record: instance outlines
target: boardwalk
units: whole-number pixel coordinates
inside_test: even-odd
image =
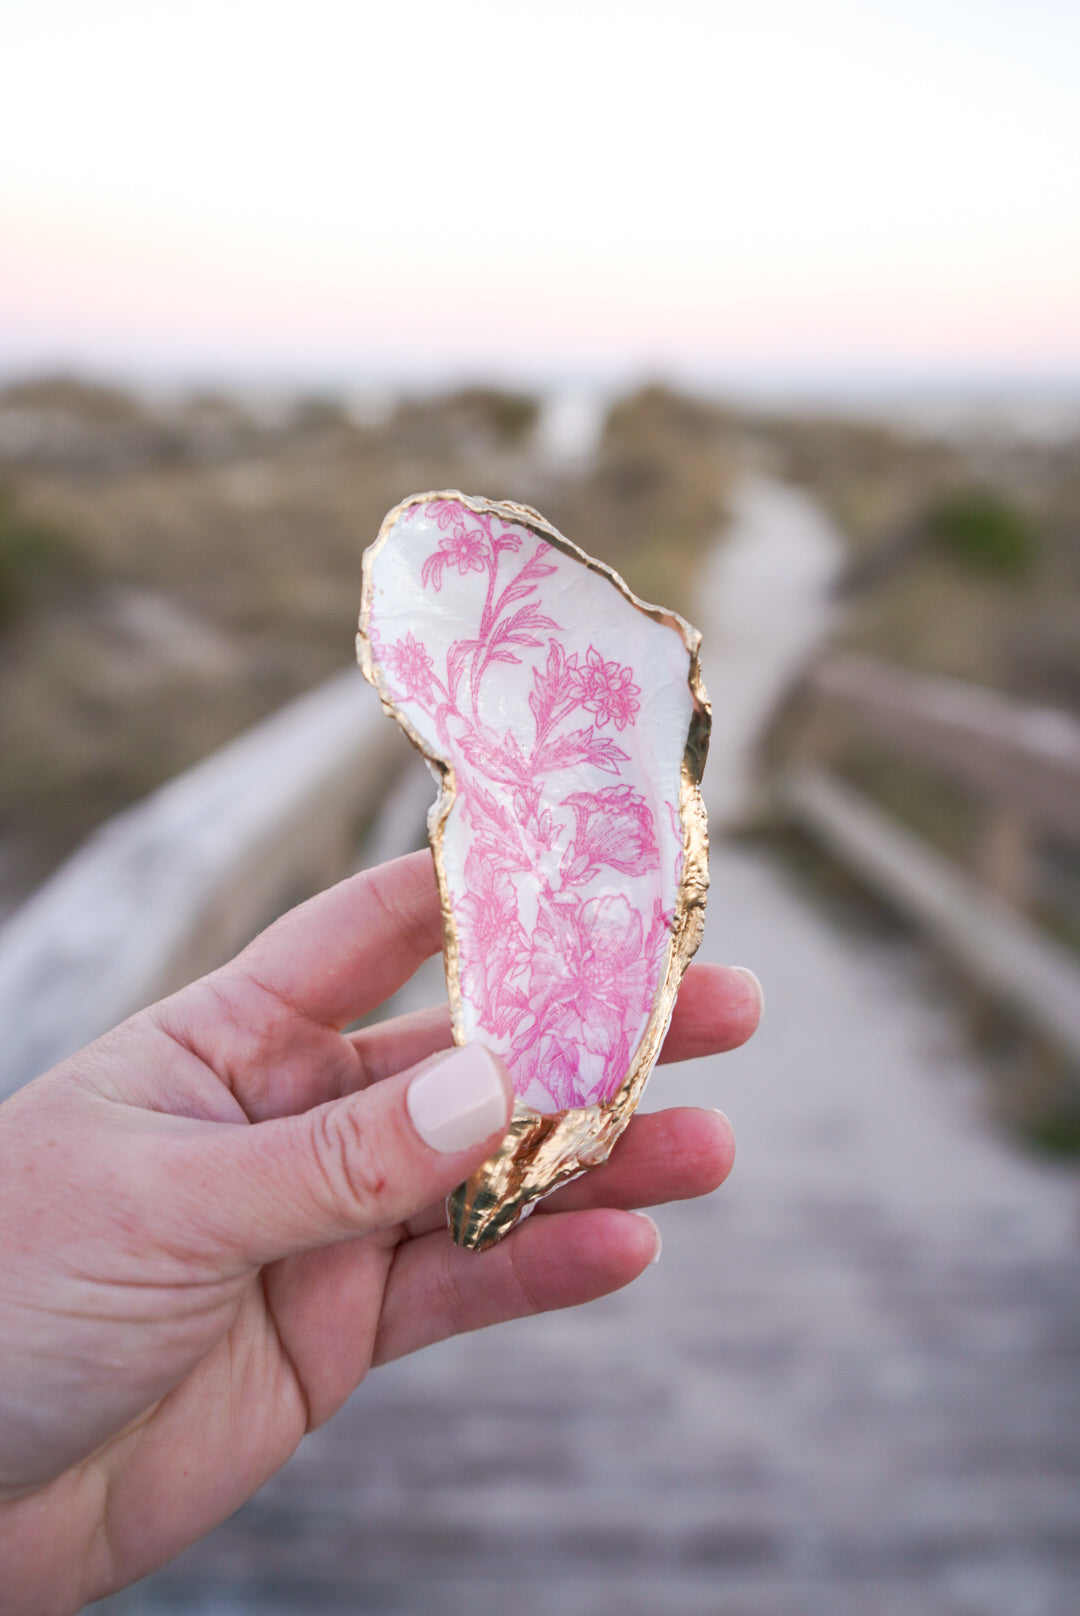
[[[922,953],[892,936],[842,930],[807,902],[768,855],[728,845],[716,852],[705,957],[754,965],[770,1001],[760,1034],[743,1052],[656,1074],[648,1101],[721,1104],[734,1119],[741,1154],[732,1180],[714,1199],[662,1210],[663,1260],[627,1292],[588,1309],[488,1331],[382,1370],[232,1521],[147,1583],[100,1607],[112,1616],[311,1616],[320,1611],[439,1616],[507,1611],[534,1616],[1075,1616],[1080,1607],[1080,1196],[1076,1174],[1030,1161],[986,1122],[984,1078],[965,1049],[958,1017]],[[806,591],[816,601],[827,569],[824,550]],[[439,986],[429,969],[411,992],[423,999]]]

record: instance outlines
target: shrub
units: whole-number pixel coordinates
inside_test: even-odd
[[[0,485],[0,624],[12,621],[40,589],[69,577],[82,570],[81,558],[69,537],[50,525],[20,513],[9,490]]]
[[[958,492],[942,500],[929,514],[928,530],[938,548],[957,562],[980,571],[1006,577],[1018,577],[1030,571],[1036,558],[1037,540],[1033,525],[1026,515],[998,494],[988,490],[969,489]]]

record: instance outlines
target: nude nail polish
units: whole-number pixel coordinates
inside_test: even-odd
[[[407,1088],[406,1106],[413,1125],[423,1142],[440,1153],[459,1152],[479,1143],[507,1125],[508,1103],[500,1062],[481,1044],[473,1043],[458,1048],[416,1074]]]

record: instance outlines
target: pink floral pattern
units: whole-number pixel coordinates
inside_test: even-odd
[[[429,704],[432,699],[434,667],[431,656],[423,645],[418,642],[410,631],[403,639],[384,651],[387,665],[407,696]]]
[[[585,665],[578,671],[582,706],[597,717],[598,726],[602,728],[610,720],[620,732],[633,722],[639,710],[640,688],[632,682],[632,670],[628,667],[621,667],[616,661],[605,661],[594,648],[590,647],[587,653]]]
[[[642,682],[611,644],[573,643],[555,614],[583,569],[528,530],[449,499],[408,507],[405,530],[421,520],[434,545],[402,545],[394,586],[411,609],[391,611],[376,570],[370,634],[373,660],[388,695],[454,766],[457,799],[446,832],[462,856],[447,872],[458,933],[462,994],[480,1036],[504,1053],[519,1095],[545,1112],[608,1098],[623,1081],[651,1011],[667,954],[681,855],[681,828],[673,790],[662,796],[627,749],[642,710]],[[455,601],[442,599],[453,579]]]

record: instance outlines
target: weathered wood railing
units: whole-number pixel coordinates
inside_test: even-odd
[[[100,828],[0,930],[0,1098],[143,1005],[219,964],[284,909],[351,869],[360,837],[410,751],[395,726],[384,720],[376,696],[353,669],[295,701]]]
[[[1064,712],[1024,704],[988,690],[955,681],[921,676],[864,657],[833,655],[812,668],[798,694],[794,749],[798,761],[783,773],[778,791],[782,806],[833,853],[923,929],[969,975],[1025,1018],[1080,1066],[1080,969],[1072,955],[1040,932],[1019,909],[1029,896],[1033,850],[1043,834],[1080,847],[1080,722]],[[970,876],[841,779],[828,765],[851,736],[877,743],[962,786],[985,805],[985,829],[975,853],[976,877]]]

